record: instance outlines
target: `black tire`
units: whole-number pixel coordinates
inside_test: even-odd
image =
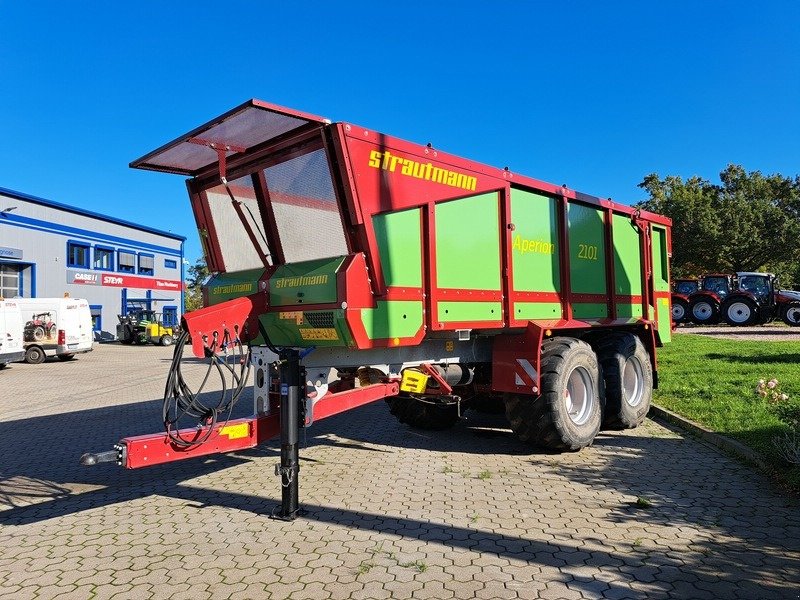
[[[491,394],[483,393],[472,397],[469,402],[469,408],[478,412],[486,414],[502,414],[505,409],[504,399],[502,394]]]
[[[25,356],[25,362],[29,364],[41,364],[45,359],[45,354],[42,348],[38,346],[30,346],[26,349]]]
[[[34,341],[41,342],[45,337],[45,331],[44,327],[40,326],[35,326],[32,330],[32,337]]]
[[[703,297],[692,300],[689,305],[689,318],[695,323],[699,325],[709,325],[718,323],[720,315],[719,306],[715,301]]]
[[[0,363],[0,370],[1,370],[5,369],[8,363]]]
[[[67,353],[63,354],[56,355],[59,360],[64,362],[72,360],[75,356],[75,354],[71,353]]]
[[[132,345],[133,343],[133,339],[131,338],[122,338],[121,340],[120,338],[120,343],[126,345]]]
[[[689,310],[688,303],[681,299],[673,299],[672,304],[672,319],[675,324],[680,324],[686,322],[690,313]]]
[[[162,346],[169,346],[173,345],[174,341],[174,337],[168,334],[166,334],[161,336],[159,340],[159,344]]]
[[[787,324],[791,326],[800,326],[800,302],[795,301],[788,303],[782,313],[782,320]]]
[[[736,296],[726,300],[721,307],[721,314],[726,323],[732,326],[745,326],[752,325],[758,322],[759,318],[759,311],[757,303],[748,297]]]
[[[587,343],[577,339],[564,337],[546,340],[542,346],[541,363],[541,382],[542,392],[540,396],[505,394],[506,414],[512,429],[520,440],[553,450],[564,451],[574,451],[590,445],[600,429],[603,402],[600,369],[595,353]],[[573,403],[572,396],[584,395],[579,406]]]
[[[451,427],[459,420],[458,407],[454,404],[449,405],[435,404],[429,401],[406,396],[397,396],[386,399],[392,413],[400,423],[406,424],[412,427],[427,430],[443,430]]]
[[[605,403],[603,419],[603,426],[607,429],[626,429],[635,428],[643,422],[649,411],[652,399],[653,377],[651,359],[641,340],[635,335],[627,333],[608,335],[601,339],[596,346],[605,385]]]

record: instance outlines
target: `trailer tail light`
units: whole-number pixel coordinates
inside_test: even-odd
[[[66,345],[66,335],[65,330],[58,330],[57,344],[60,345]]]

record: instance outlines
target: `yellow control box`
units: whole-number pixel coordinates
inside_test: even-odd
[[[413,393],[423,393],[426,389],[429,376],[421,372],[410,369],[403,370],[400,388],[401,391]]]

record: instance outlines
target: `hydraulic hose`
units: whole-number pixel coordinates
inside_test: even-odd
[[[209,440],[223,414],[225,423],[230,419],[233,408],[245,387],[250,373],[251,365],[249,347],[247,353],[238,335],[233,339],[226,328],[221,342],[214,338],[208,352],[208,366],[199,386],[195,391],[191,388],[184,377],[181,368],[184,348],[188,337],[188,331],[183,331],[177,339],[165,387],[162,410],[163,421],[170,440],[177,446],[186,448],[202,444]],[[215,403],[207,404],[200,397],[212,377],[213,372],[218,376],[222,388]],[[194,420],[198,431],[205,429],[201,436],[191,439],[185,438],[180,433],[179,421]],[[217,351],[223,352],[221,357]]]

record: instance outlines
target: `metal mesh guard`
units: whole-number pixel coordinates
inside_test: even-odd
[[[334,317],[333,312],[329,311],[324,312],[303,312],[303,321],[314,328],[334,328]]]

